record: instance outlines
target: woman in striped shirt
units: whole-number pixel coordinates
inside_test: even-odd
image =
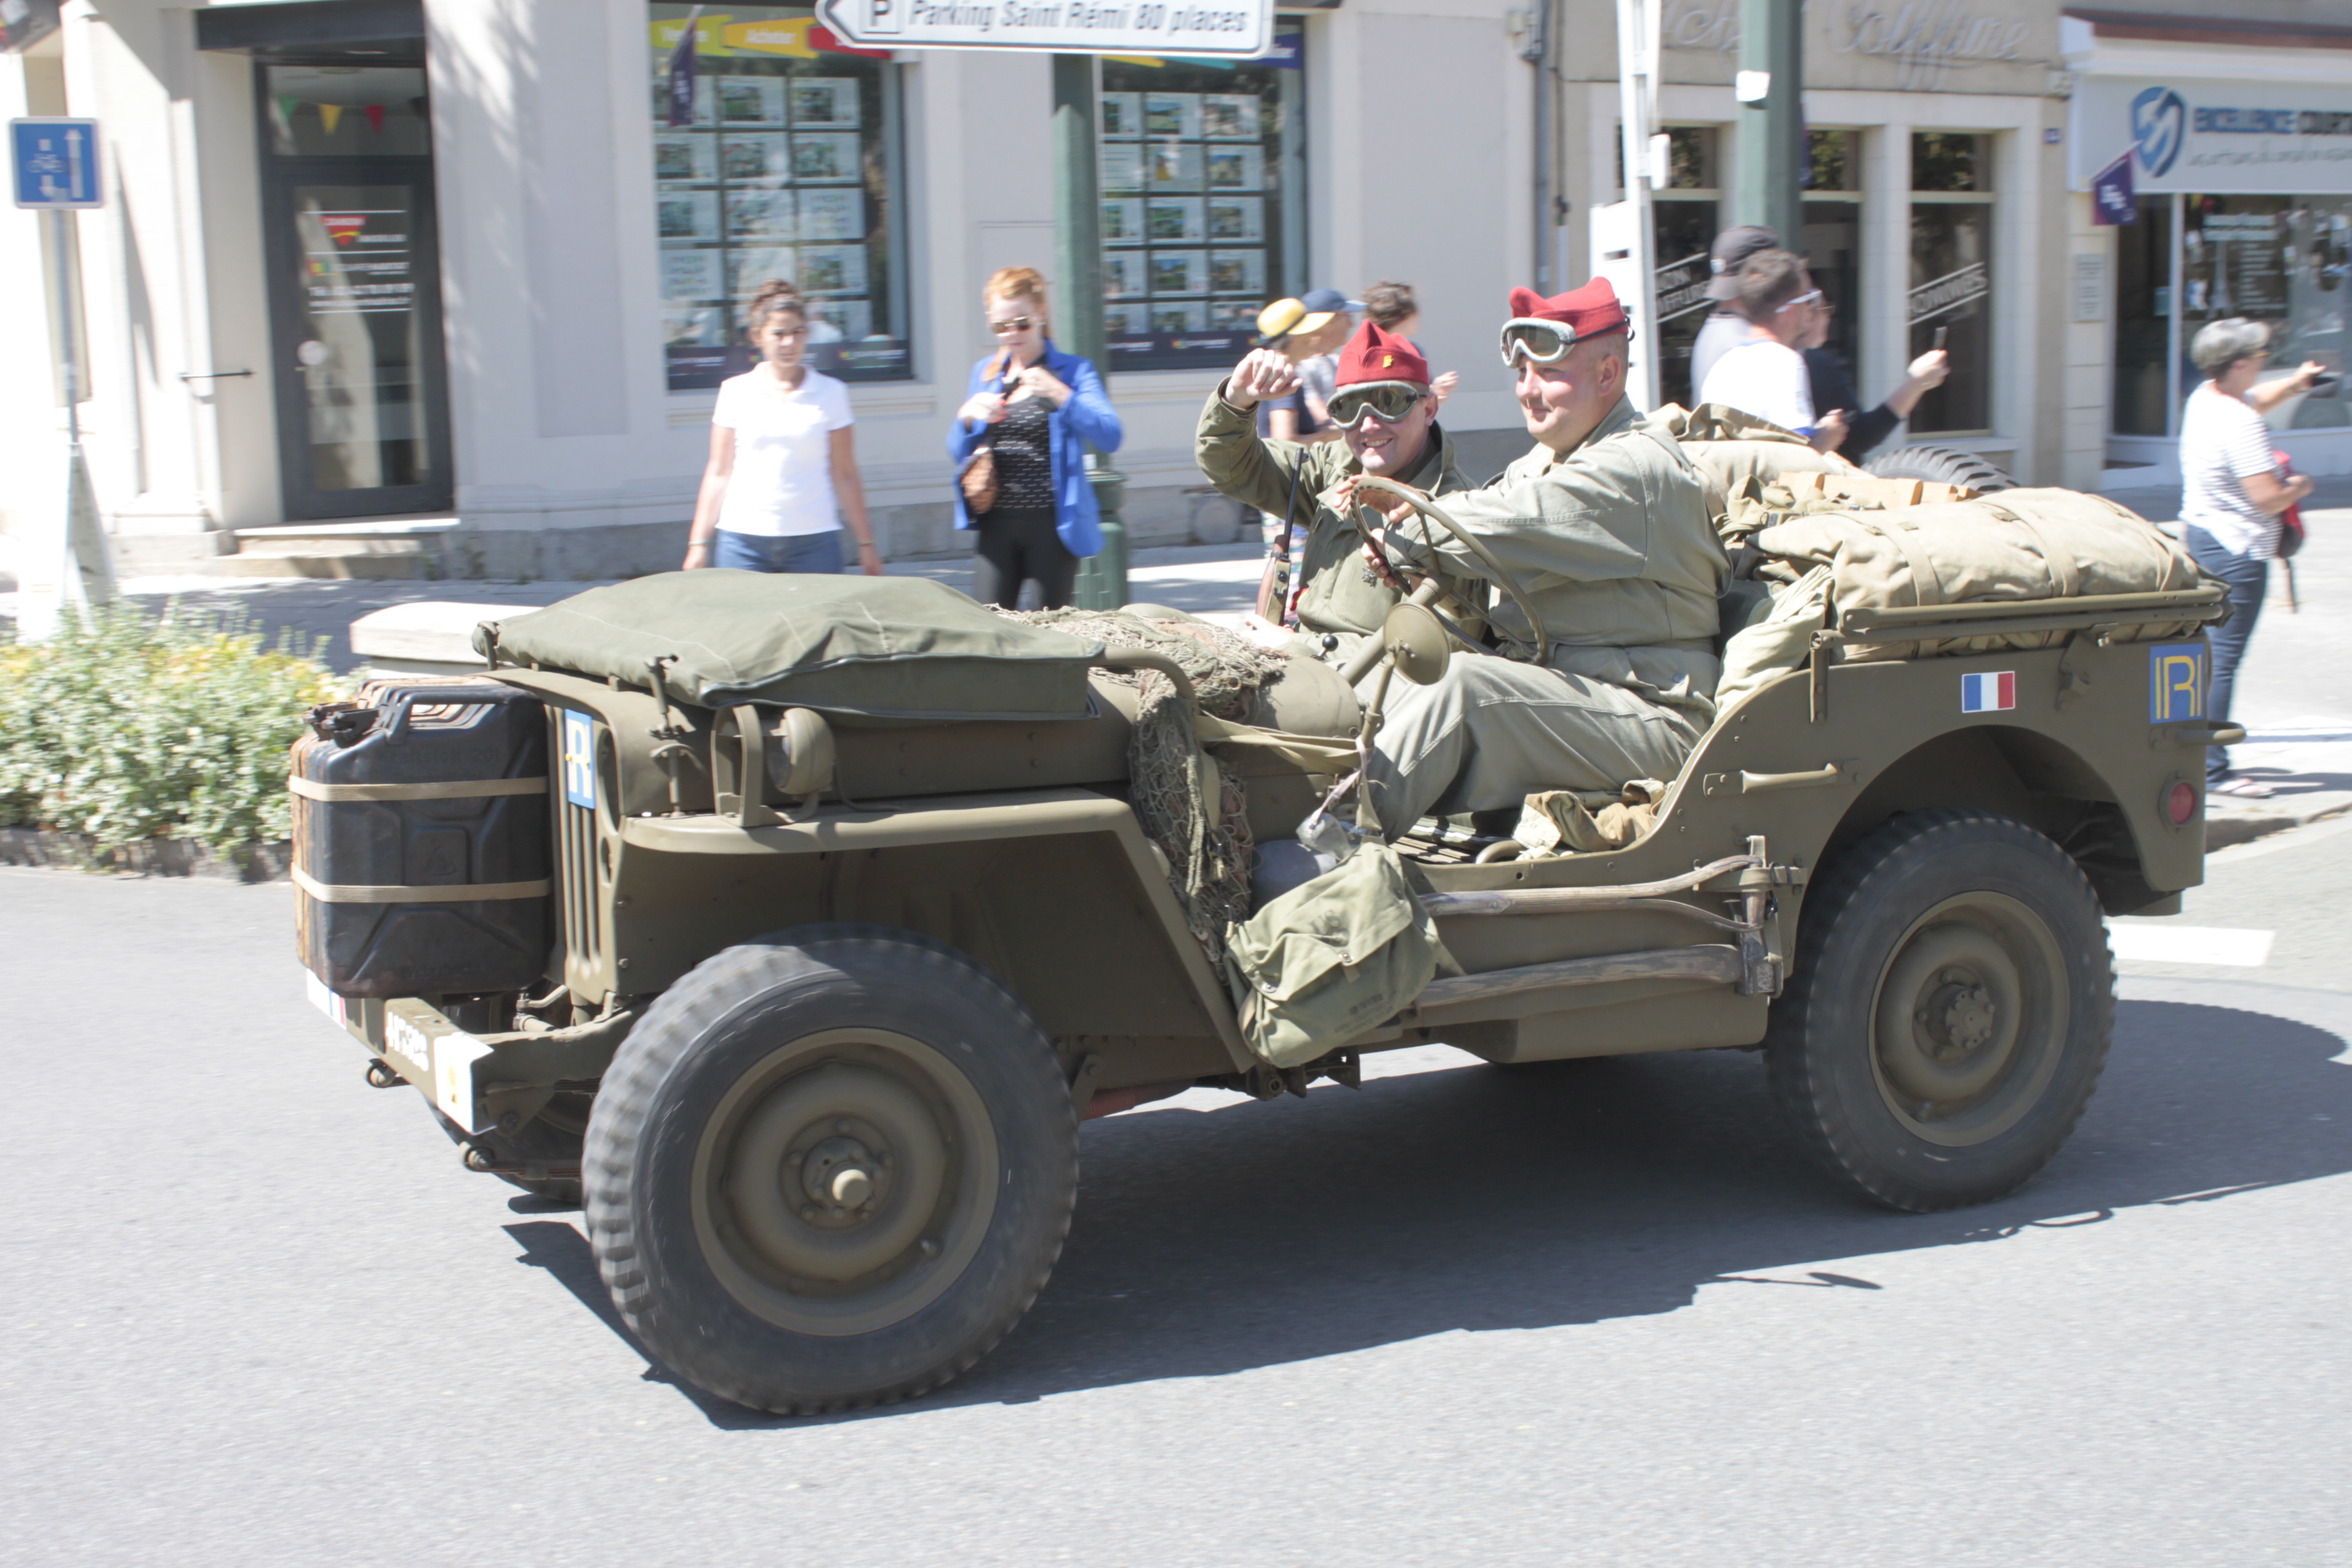
[[[2190,358],[2209,378],[2190,395],[2184,408],[2180,441],[2184,542],[2200,566],[2226,586],[2231,613],[2228,621],[2210,633],[2211,661],[2206,718],[2219,723],[2230,716],[2234,677],[2259,615],[2281,534],[2279,515],[2311,491],[2311,479],[2282,472],[2264,414],[2288,397],[2307,390],[2324,367],[2308,362],[2291,374],[2256,384],[2267,357],[2270,332],[2262,323],[2235,317],[2209,323],[2191,341]],[[2226,748],[2213,747],[2208,752],[2208,789],[2226,795],[2264,798],[2273,793],[2268,785],[2230,771]]]

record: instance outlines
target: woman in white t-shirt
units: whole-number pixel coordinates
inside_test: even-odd
[[[772,279],[761,285],[746,313],[746,330],[762,363],[721,384],[714,413],[710,454],[700,488],[684,568],[721,567],[780,573],[839,573],[843,568],[838,530],[845,519],[857,542],[860,570],[869,576],[882,574],[854,452],[854,417],[844,384],[802,363],[809,331],[803,302],[793,284]]]
[[[2226,585],[2231,613],[2227,622],[2209,632],[2211,662],[2204,718],[2218,722],[2229,719],[2235,675],[2263,605],[2271,559],[2277,557],[2281,513],[2311,491],[2310,478],[2282,473],[2264,413],[2296,393],[2306,391],[2324,367],[2309,361],[2289,375],[2255,384],[2268,354],[2269,331],[2260,323],[2233,317],[2206,324],[2191,341],[2190,358],[2210,378],[2194,390],[2184,405],[2179,449],[2184,490],[2180,512],[2185,544],[2203,569]],[[2262,798],[2273,793],[2268,785],[2229,771],[2226,748],[2208,748],[2207,788],[2224,794]]]

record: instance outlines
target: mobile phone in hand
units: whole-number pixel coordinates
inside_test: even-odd
[[[1938,325],[1934,331],[1930,348],[1930,352],[1945,350],[1948,332],[1948,325]]]
[[[2309,396],[2323,398],[2336,398],[2340,393],[2343,381],[2342,374],[2333,372],[2326,372],[2315,377],[2309,390]]]

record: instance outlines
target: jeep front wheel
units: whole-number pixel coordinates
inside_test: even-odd
[[[594,1103],[583,1162],[588,1224],[603,1276],[629,1327],[670,1370],[706,1391],[759,1409],[803,1415],[887,1402],[929,1391],[971,1366],[1009,1331],[1042,1289],[1067,1234],[1076,1182],[1076,1115],[1055,1052],[1033,1019],[1002,985],[954,951],[903,931],[832,925],[793,931],[716,954],[661,997],[621,1048]]]
[[[2017,1189],[2058,1153],[2085,1108],[2104,1064],[2114,1018],[2112,967],[2096,898],[2080,869],[2056,843],[2015,820],[1975,812],[1935,810],[1901,816],[1847,848],[1804,905],[1795,971],[1773,1014],[1767,1055],[1773,1089],[1808,1149],[1834,1177],[1868,1197],[1895,1208],[1922,1213],[1992,1200]]]

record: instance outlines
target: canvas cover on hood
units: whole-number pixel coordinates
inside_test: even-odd
[[[667,656],[665,679],[673,696],[708,708],[750,702],[890,720],[1024,720],[1086,718],[1090,709],[1086,669],[1104,646],[1003,616],[951,588],[924,578],[779,574],[714,569],[658,574],[591,590],[541,610],[476,628],[475,650],[509,661],[641,685],[648,679],[648,659]]]

